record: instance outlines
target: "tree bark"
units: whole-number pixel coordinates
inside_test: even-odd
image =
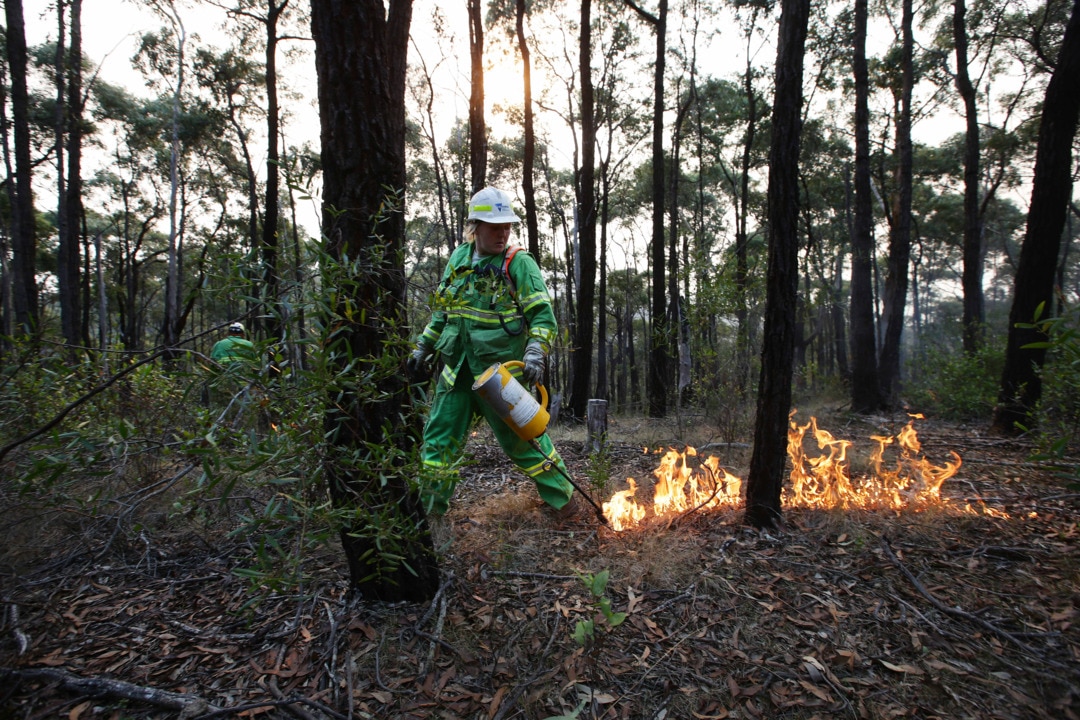
[[[962,287],[963,291],[963,345],[966,353],[975,354],[981,347],[985,317],[983,287],[983,250],[979,192],[980,164],[980,140],[976,91],[969,74],[968,40],[965,0],[954,0],[953,29],[957,67],[956,85],[963,100],[966,126],[964,153],[964,221]]]
[[[652,139],[652,221],[651,254],[652,289],[651,322],[647,395],[649,416],[656,418],[665,417],[667,410],[668,398],[671,388],[672,329],[669,321],[665,258],[665,182],[663,145],[664,81],[666,62],[666,31],[668,0],[660,0],[656,17],[645,11],[632,0],[623,0],[653,27],[656,37],[656,49],[654,67],[654,93]]]
[[[487,154],[487,143],[485,119],[484,72],[483,62],[484,44],[484,32],[481,0],[468,0],[469,36],[471,67],[471,88],[469,110],[470,160],[472,192],[473,194],[486,186]]]
[[[526,13],[526,0],[516,0],[515,15],[515,27],[519,50],[523,65],[523,143],[522,188],[524,202],[527,250],[540,262],[538,215],[536,203],[534,179],[536,141],[535,136],[531,78],[531,56],[524,30],[524,21]]]
[[[73,302],[70,311],[75,319],[70,323],[65,323],[64,333],[66,342],[76,345],[85,341],[88,332],[84,309],[85,303],[82,294],[82,288],[80,247],[83,234],[83,214],[81,169],[84,113],[82,73],[81,30],[82,0],[70,0],[70,37],[68,53],[67,114],[67,168],[66,202],[62,212],[66,215],[69,246],[64,253],[73,266],[68,273],[68,282],[72,289]]]
[[[776,526],[781,519],[781,495],[786,449],[787,424],[791,403],[791,388],[797,320],[795,315],[798,281],[798,219],[799,205],[798,162],[800,146],[803,65],[810,5],[809,0],[783,0],[777,57],[768,191],[769,242],[764,337],[753,450],[748,474],[745,521],[757,528]]]
[[[277,89],[276,54],[278,39],[277,28],[278,20],[288,4],[288,0],[276,4],[274,0],[267,0],[267,13],[265,18],[266,40],[265,56],[266,68],[265,84],[267,95],[267,173],[262,238],[263,285],[262,294],[268,310],[265,330],[268,338],[280,341],[285,338],[285,307],[280,301],[279,258],[279,216],[280,118]]]
[[[869,87],[866,47],[868,0],[855,0],[855,30],[853,54],[853,70],[855,89],[855,125],[854,218],[851,243],[852,257],[850,312],[852,368],[851,389],[852,411],[859,413],[872,412],[880,408],[881,400],[877,371],[877,360],[873,300],[873,261],[874,249],[868,103]]]
[[[914,78],[913,47],[913,17],[912,0],[903,0],[901,68],[902,80],[899,115],[897,119],[896,138],[898,161],[896,176],[896,190],[887,264],[883,318],[885,329],[879,366],[879,378],[883,400],[888,407],[894,407],[899,401],[901,377],[901,349],[909,275],[912,221],[912,183],[913,151],[911,135],[912,109],[912,93]]]
[[[995,431],[1010,434],[1018,432],[1018,424],[1031,424],[1030,416],[1041,396],[1042,384],[1040,372],[1046,357],[1046,347],[1026,348],[1029,344],[1044,341],[1045,337],[1037,327],[1017,327],[1033,322],[1040,306],[1044,307],[1044,318],[1053,305],[1055,272],[1072,189],[1072,146],[1080,113],[1080,95],[1075,86],[1080,73],[1080,0],[1075,0],[1053,73],[1047,87],[1040,123],[1031,197],[1026,232],[1015,277],[1005,361],[992,427]]]
[[[574,418],[581,420],[585,419],[592,383],[594,317],[596,280],[596,219],[595,160],[596,138],[595,104],[591,65],[591,0],[581,0],[580,12],[579,67],[581,87],[581,163],[576,185],[578,212],[578,250],[579,272],[577,312],[574,329],[573,378],[569,408]]]
[[[324,467],[334,505],[352,518],[340,530],[353,588],[369,598],[384,601],[429,601],[438,590],[438,570],[428,534],[421,531],[424,515],[418,491],[410,480],[406,462],[418,439],[418,429],[404,418],[410,397],[401,358],[408,343],[405,304],[403,191],[405,184],[405,73],[412,0],[391,0],[387,9],[381,0],[313,0],[311,5],[319,99],[324,180],[323,223],[327,254],[333,259],[324,269],[324,282],[335,286],[334,300],[328,302],[324,352],[335,376],[324,424],[330,447]]]
[[[36,244],[32,188],[32,168],[30,148],[29,109],[27,78],[28,63],[22,0],[6,0],[5,9],[7,28],[6,36],[7,56],[11,87],[12,124],[15,162],[14,182],[8,182],[12,211],[12,301],[16,333],[26,335],[36,333],[39,311],[36,278]]]
[[[183,249],[178,205],[180,193],[179,167],[182,150],[179,136],[181,105],[185,76],[184,68],[185,62],[186,32],[181,18],[174,5],[168,4],[167,9],[177,37],[177,76],[172,98],[171,137],[169,167],[170,188],[169,195],[169,233],[163,321],[162,326],[162,344],[168,348],[176,347],[179,343],[181,328],[180,320],[182,289],[182,257]],[[171,361],[174,356],[166,356]]]

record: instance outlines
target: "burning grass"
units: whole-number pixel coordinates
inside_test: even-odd
[[[937,466],[921,456],[921,445],[913,423],[923,415],[911,415],[906,425],[894,435],[870,435],[876,445],[870,456],[871,473],[860,477],[853,475],[848,453],[854,442],[837,438],[819,426],[815,416],[802,426],[795,422],[793,410],[788,430],[788,456],[791,466],[789,483],[784,489],[782,500],[785,506],[824,509],[918,509],[942,503],[941,485],[957,473],[962,463],[960,456],[952,452],[953,460]],[[637,479],[627,477],[628,489],[616,492],[603,506],[604,513],[614,530],[621,531],[639,526],[648,517],[673,518],[687,513],[740,505],[743,479],[720,467],[720,459],[712,454],[700,461],[696,448],[688,447],[683,451],[669,449],[661,455],[658,467],[651,473],[656,477],[651,506],[639,499]],[[808,430],[821,452],[815,455],[806,450]]]
[[[233,572],[252,550],[226,537],[152,536],[157,563],[151,569],[138,557],[48,570],[7,587],[7,600],[20,609],[17,629],[32,641],[25,653],[17,655],[9,622],[0,647],[19,668],[55,669],[86,678],[109,678],[190,695],[265,718],[289,717],[287,708],[325,717],[543,719],[563,715],[588,720],[628,718],[1072,718],[1080,715],[1080,575],[1079,499],[1024,465],[1027,450],[930,423],[914,456],[936,458],[944,447],[964,454],[957,475],[937,486],[938,500],[921,505],[785,505],[783,530],[762,533],[743,526],[737,501],[697,510],[686,467],[702,474],[696,486],[712,496],[719,477],[725,490],[731,483],[701,450],[667,466],[689,509],[648,513],[638,526],[618,533],[599,525],[588,510],[558,525],[492,442],[476,442],[450,512],[457,538],[443,559],[444,591],[430,604],[382,606],[348,596],[344,562],[336,547],[304,558],[312,585],[292,591],[258,594]],[[164,718],[140,703],[88,699],[41,678],[22,681],[0,699],[21,717]],[[620,438],[615,424],[610,455],[612,478],[640,477],[638,494],[653,498],[666,453],[643,453],[635,438]],[[853,489],[867,481],[876,440],[845,447],[850,477]],[[598,621],[599,600],[581,579],[605,571],[611,576],[601,594],[626,620],[617,626]],[[564,438],[555,438],[574,475],[583,478],[589,459]],[[899,441],[886,444],[881,469],[904,468]],[[802,432],[808,460],[834,451],[818,447],[813,424]],[[910,418],[902,418],[891,432],[878,427],[860,436],[896,437]],[[574,639],[577,623],[592,619],[596,630],[581,643]],[[735,450],[726,455],[733,478],[743,473]],[[996,511],[969,514],[968,506]]]

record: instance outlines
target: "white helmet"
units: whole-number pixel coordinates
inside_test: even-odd
[[[238,322],[234,322],[229,325],[228,331],[232,333],[244,333],[245,329],[242,323]]]
[[[469,203],[469,212],[467,220],[476,220],[494,224],[503,223],[519,223],[520,219],[512,209],[510,196],[505,192],[493,187],[487,187],[477,192],[471,199]]]

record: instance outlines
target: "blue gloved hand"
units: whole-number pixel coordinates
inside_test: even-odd
[[[523,379],[529,384],[534,386],[543,384],[546,361],[546,354],[540,344],[536,342],[532,342],[527,347],[523,357],[524,367],[522,373]]]

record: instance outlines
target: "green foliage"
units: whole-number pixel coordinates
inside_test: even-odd
[[[588,461],[585,472],[589,480],[589,487],[593,495],[606,496],[611,473],[612,459],[606,436],[599,439],[598,448],[589,454]]]
[[[911,365],[906,393],[910,404],[920,411],[930,412],[937,416],[954,420],[988,419],[996,403],[1004,359],[1004,350],[1000,343],[988,342],[974,355],[969,355],[958,349],[950,350],[933,346]]]
[[[1075,460],[1075,453],[1080,450],[1080,307],[1073,307],[1054,317],[1042,318],[1044,308],[1040,304],[1033,323],[1020,323],[1018,327],[1037,330],[1046,336],[1046,340],[1024,345],[1028,349],[1045,349],[1048,356],[1042,370],[1043,388],[1038,409],[1035,414],[1036,434],[1039,450],[1030,459],[1047,465],[1073,489],[1080,489],[1080,467]]]
[[[579,577],[591,595],[591,602],[597,614],[592,618],[578,621],[573,632],[573,638],[577,644],[583,647],[594,642],[597,634],[604,626],[610,631],[622,624],[628,615],[624,612],[613,612],[610,599],[606,595],[607,586],[609,578],[609,570],[604,570],[596,574],[586,573],[577,573]]]

